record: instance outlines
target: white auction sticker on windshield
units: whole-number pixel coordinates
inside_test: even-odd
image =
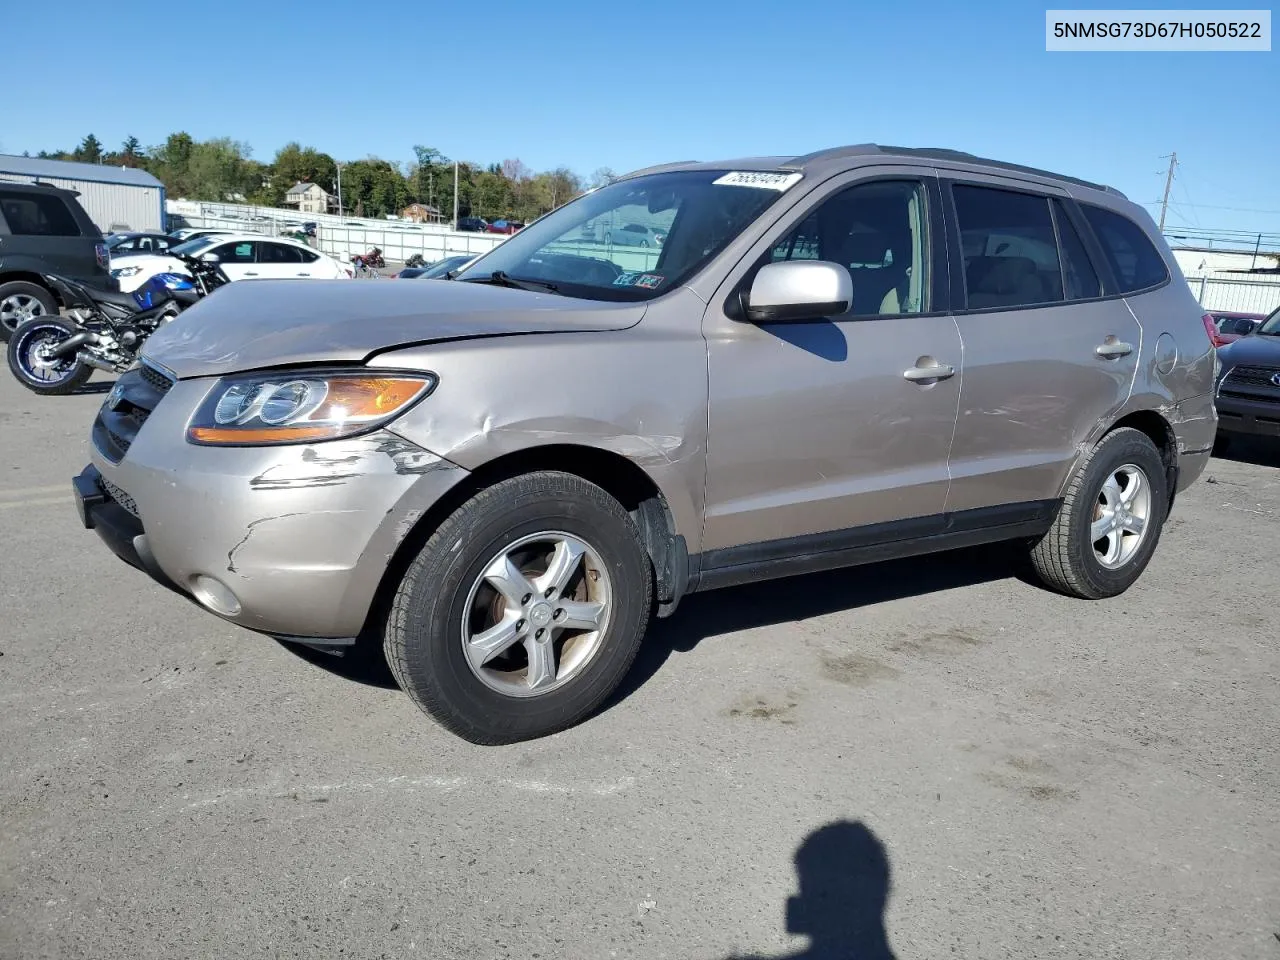
[[[782,173],[755,171],[738,171],[728,173],[713,181],[713,185],[727,185],[759,188],[785,191],[801,179],[803,174],[797,173]]]

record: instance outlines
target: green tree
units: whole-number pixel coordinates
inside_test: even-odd
[[[139,140],[133,136],[129,136],[123,143],[117,159],[120,164],[127,167],[141,167],[146,159]]]
[[[250,150],[246,144],[226,138],[217,138],[193,144],[187,169],[192,199],[243,202],[262,188],[261,166],[250,162],[248,157]]]
[[[398,214],[409,202],[409,190],[404,177],[394,165],[387,161],[373,157],[343,165],[342,179],[344,204],[358,216],[381,217],[389,213]]]
[[[195,147],[194,139],[185,132],[170,134],[163,145],[150,148],[148,152],[152,159],[150,171],[163,182],[169,195],[178,198],[197,199],[190,174],[191,157]]]
[[[337,166],[332,157],[311,147],[302,147],[298,142],[290,142],[278,151],[270,167],[266,202],[277,207],[282,203],[288,190],[298,183],[315,183],[328,192],[336,192]]]
[[[80,162],[91,163],[102,163],[103,155],[102,146],[94,134],[90,133],[83,140],[73,153],[73,159]]]
[[[447,168],[450,162],[441,151],[433,147],[414,145],[416,163],[412,166],[406,179],[411,189],[412,198],[419,202],[444,209],[442,205],[444,192],[442,184],[445,179],[450,179],[448,194],[452,203],[452,170]]]

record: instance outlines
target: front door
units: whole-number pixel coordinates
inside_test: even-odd
[[[258,243],[251,241],[230,241],[213,247],[210,251],[218,256],[224,273],[233,281],[258,278],[260,275],[256,252]]]
[[[1099,425],[1109,422],[1129,397],[1141,345],[1142,328],[1119,296],[1108,297],[1087,249],[1083,221],[1065,192],[976,179],[950,184],[963,267],[957,263],[956,318],[964,344],[964,389],[951,459],[952,479],[948,513],[1056,499],[1074,463]]]
[[[946,281],[936,181],[907,166],[838,178],[810,203],[794,210],[763,238],[709,306],[703,326],[709,353],[709,432],[705,518],[702,544],[704,568],[838,549],[871,526],[872,538],[922,534],[939,530],[948,490],[948,460],[960,391],[961,342],[952,316],[933,310]],[[837,262],[850,270],[855,297],[848,313],[800,323],[752,324],[735,318],[733,302],[764,262],[803,258]],[[920,378],[917,368],[939,363],[938,378]],[[897,529],[895,521],[920,520]]]

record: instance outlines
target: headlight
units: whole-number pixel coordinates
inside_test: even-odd
[[[348,437],[374,430],[410,408],[433,389],[437,381],[431,374],[400,374],[374,375],[364,372],[320,372],[307,370],[229,378],[220,381],[189,423],[186,438],[192,443],[210,445],[263,445],[326,440]]]
[[[111,276],[117,278],[124,278],[133,276],[141,272],[142,268],[137,266],[126,266],[128,267],[115,268],[110,271]]]

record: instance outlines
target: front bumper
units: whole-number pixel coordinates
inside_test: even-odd
[[[1257,400],[1248,400],[1240,397],[1220,395],[1217,401],[1218,421],[1219,430],[1226,432],[1272,437],[1280,437],[1280,403]]]
[[[269,635],[332,644],[350,642],[360,632],[386,570],[401,543],[428,509],[468,472],[384,430],[353,439],[303,445],[251,447],[195,446],[184,441],[186,421],[211,385],[207,382],[179,381],[156,407],[122,456],[95,432],[93,463],[74,479],[76,501],[84,521],[118,557],[224,619]]]

